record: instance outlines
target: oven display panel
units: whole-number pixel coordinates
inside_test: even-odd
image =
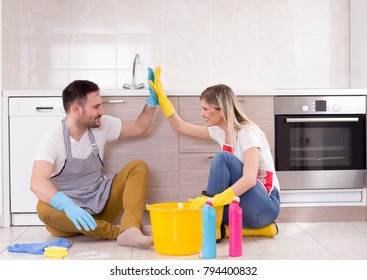
[[[325,112],[327,111],[327,107],[326,100],[316,100],[315,103],[315,111],[318,112]]]

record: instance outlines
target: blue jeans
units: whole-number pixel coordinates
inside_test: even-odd
[[[265,227],[275,221],[279,214],[280,210],[280,201],[278,189],[273,189],[269,197],[265,189],[258,181],[255,186],[240,196],[240,205],[243,211],[242,224],[242,228],[253,228],[253,229]],[[222,192],[233,184],[243,176],[243,163],[231,153],[221,151],[212,159],[208,181],[207,192],[210,195],[214,195]],[[228,206],[224,206],[223,223],[228,225]]]

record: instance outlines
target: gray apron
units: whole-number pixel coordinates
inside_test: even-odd
[[[58,190],[63,192],[75,202],[79,206],[83,208],[91,214],[99,214],[103,209],[109,196],[112,182],[112,178],[107,177],[100,172],[103,165],[102,161],[99,156],[99,151],[92,131],[88,128],[88,135],[91,143],[92,153],[85,159],[73,158],[71,152],[71,144],[69,132],[65,119],[62,122],[63,135],[66,151],[66,157],[64,165],[60,172],[51,178],[51,180]]]

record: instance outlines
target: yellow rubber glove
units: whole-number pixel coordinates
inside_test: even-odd
[[[222,192],[223,193],[218,194],[213,197],[213,207],[218,207],[230,204],[235,196],[234,192],[233,192],[232,188],[229,188]],[[205,203],[206,202],[208,197],[204,196],[202,196],[194,199],[190,199],[189,202],[191,202],[190,207],[191,208],[202,208],[202,207]]]
[[[230,204],[235,196],[235,195],[232,188],[229,187],[229,188],[222,192],[223,193],[218,194],[213,197],[213,207],[217,207],[226,205]]]
[[[161,68],[159,66],[155,69],[154,74],[154,83],[151,81],[149,81],[149,84],[153,89],[158,98],[158,101],[162,109],[162,110],[166,117],[169,117],[173,115],[175,111],[175,109],[165,93],[161,82],[160,79]]]
[[[190,205],[190,209],[202,208],[202,207],[205,203],[207,201],[208,197],[206,197],[200,196],[202,197],[198,197],[194,199],[189,199]]]

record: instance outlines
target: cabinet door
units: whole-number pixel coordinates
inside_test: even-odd
[[[207,182],[211,159],[219,149],[219,145],[215,142],[211,140],[203,140],[197,139],[180,134],[179,137],[179,145],[180,151],[179,155],[180,165],[180,201],[186,201],[191,198],[194,198],[201,195],[201,192],[207,188]],[[183,120],[192,123],[205,125],[204,121],[200,114],[201,110],[201,103],[199,97],[188,97],[179,97],[179,113]]]
[[[204,121],[200,114],[201,112],[201,102],[198,96],[192,97],[184,97],[180,96],[179,99],[179,113],[182,119],[186,121],[191,123],[205,125]],[[181,134],[179,136],[179,142],[180,152],[214,152],[218,151],[219,147],[217,143],[213,141],[209,140],[203,140],[197,139]]]
[[[186,201],[191,198],[194,198],[201,195],[201,192],[207,189],[207,182],[211,160],[215,153],[200,153],[194,152],[190,153],[184,152],[179,154],[180,160],[180,197],[179,195],[180,201]]]
[[[266,136],[270,146],[271,151],[274,152],[274,115],[273,96],[240,96],[239,100],[243,106],[245,112],[249,119],[259,126],[264,132]]]
[[[149,187],[147,197],[147,203],[156,203],[164,201],[177,201],[179,195],[178,176],[178,134],[170,126],[160,109],[158,107],[156,118],[151,130],[145,136],[137,138],[112,142],[106,145],[104,157],[104,166],[103,171],[105,175],[112,176],[115,174],[130,161],[136,159],[140,159],[147,162],[150,170],[149,179]],[[141,112],[146,101],[146,97],[103,97],[103,106],[105,114],[117,117],[123,120],[135,120]],[[169,98],[176,107],[177,105],[177,98]],[[123,103],[119,102],[123,99]]]

